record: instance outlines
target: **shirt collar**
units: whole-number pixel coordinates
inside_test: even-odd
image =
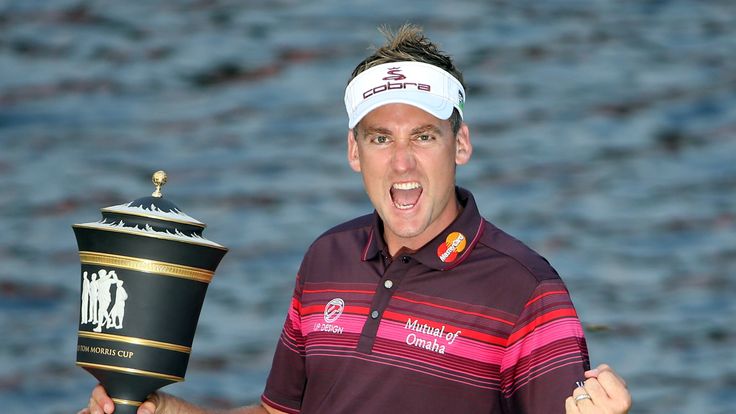
[[[457,266],[469,256],[483,232],[485,222],[480,214],[471,192],[456,186],[456,197],[463,208],[459,216],[444,230],[432,240],[415,252],[411,256],[426,266],[438,270],[449,270]],[[368,239],[361,258],[364,261],[375,259],[381,251],[388,257],[388,250],[382,235],[382,221],[375,210],[373,216],[373,222]]]

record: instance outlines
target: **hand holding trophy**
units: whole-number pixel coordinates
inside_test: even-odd
[[[194,335],[207,288],[219,263],[227,252],[226,248],[201,236],[206,225],[184,213],[174,204],[162,197],[161,188],[168,180],[164,171],[158,171],[152,176],[156,189],[152,195],[125,204],[103,208],[101,221],[74,225],[81,263],[81,277],[80,316],[77,352],[77,364],[95,376],[115,402],[117,414],[133,414],[150,393],[168,384],[184,380]]]

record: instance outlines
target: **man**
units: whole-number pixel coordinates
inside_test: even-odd
[[[388,34],[388,43],[358,65],[346,89],[345,102],[349,117],[348,162],[360,174],[376,213],[337,226],[319,237],[308,250],[298,273],[295,290],[260,406],[236,409],[230,413],[559,413],[627,412],[630,402],[624,383],[606,366],[586,373],[588,358],[582,329],[563,282],[546,260],[481,217],[470,192],[455,186],[455,167],[469,162],[472,152],[469,128],[462,120],[465,98],[462,76],[449,57],[443,54],[414,26],[403,26],[396,35]],[[203,413],[208,412],[167,394],[157,393],[139,408],[139,413]],[[111,412],[112,402],[99,385],[93,392],[89,408],[92,413]],[[566,401],[576,382],[588,377],[585,383]]]

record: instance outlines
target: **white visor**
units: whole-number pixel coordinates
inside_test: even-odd
[[[373,110],[383,105],[391,103],[402,103],[415,106],[427,112],[440,119],[447,119],[452,115],[453,109],[457,109],[462,119],[465,99],[465,91],[460,82],[453,76],[447,72],[433,65],[421,62],[403,61],[382,64],[369,68],[354,78],[347,86],[344,99],[349,118],[349,128],[353,128],[363,117]]]

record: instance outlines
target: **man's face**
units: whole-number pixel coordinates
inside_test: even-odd
[[[382,106],[372,111],[362,119],[356,128],[356,137],[351,130],[348,135],[348,159],[351,167],[362,175],[367,194],[384,223],[384,237],[392,255],[402,246],[414,249],[420,248],[447,227],[458,216],[459,208],[455,194],[455,167],[469,160],[472,150],[467,126],[463,123],[457,135],[453,134],[450,121],[441,120],[418,108],[407,104],[394,103]]]

